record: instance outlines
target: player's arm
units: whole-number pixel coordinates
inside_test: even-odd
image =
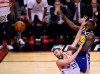
[[[85,26],[87,22],[86,23],[87,17],[85,15],[82,19],[80,29],[79,27],[79,31],[78,31],[76,36],[72,44],[73,47],[75,47],[79,41],[80,38],[82,33],[82,29],[84,28],[84,24]]]
[[[82,51],[88,51],[88,50],[94,42],[95,38],[96,37],[92,34],[89,34],[88,38],[83,48],[82,47]]]
[[[63,66],[68,65],[72,62],[74,61],[81,49],[83,44],[81,44],[77,51],[69,58],[67,59],[62,59],[57,61],[56,63],[58,67],[62,67]]]
[[[79,26],[76,25],[71,21],[63,14],[61,10],[57,12],[63,17],[63,18],[70,28],[71,28],[76,31],[80,30],[79,29]]]
[[[83,24],[81,27],[80,25],[79,31],[78,31],[76,36],[72,44],[68,46],[68,50],[73,50],[77,50],[77,47],[76,46],[79,41],[79,40],[81,36],[82,30],[84,26]],[[72,52],[73,52],[74,51],[72,51]]]
[[[79,26],[76,25],[71,21],[64,15],[63,17],[65,21],[68,25],[69,27],[76,31],[80,30],[79,29]]]
[[[75,47],[79,41],[80,37],[82,32],[83,26],[81,26],[74,40],[72,44],[73,47]]]

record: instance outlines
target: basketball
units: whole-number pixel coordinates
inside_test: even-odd
[[[25,23],[21,21],[19,21],[15,23],[14,27],[17,32],[23,32],[25,29]]]

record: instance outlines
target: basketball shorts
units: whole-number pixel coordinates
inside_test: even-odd
[[[80,70],[80,72],[83,72],[80,74],[89,74],[90,66],[90,56],[89,52],[85,52],[81,51],[76,58],[77,59],[75,59],[79,66]]]

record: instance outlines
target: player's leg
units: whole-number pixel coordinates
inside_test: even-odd
[[[89,51],[86,55],[87,61],[87,69],[86,74],[89,74],[90,72],[90,55]]]

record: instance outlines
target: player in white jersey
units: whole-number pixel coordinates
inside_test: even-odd
[[[75,60],[76,60],[76,61],[78,64],[80,68],[80,70],[82,73],[83,74],[89,74],[90,66],[90,51],[89,53],[90,49],[90,48],[93,43],[95,39],[95,36],[92,31],[94,31],[92,30],[96,27],[96,23],[92,20],[88,20],[90,21],[86,21],[85,24],[86,24],[81,32],[76,36],[75,40],[71,46],[70,45],[70,49],[77,50],[78,46],[79,48],[80,43],[84,42],[84,44],[82,48],[82,50],[78,55]],[[62,15],[62,16],[66,22],[67,24],[68,22],[68,24],[73,30],[78,31],[80,27],[80,26],[75,25],[72,21],[70,21],[64,14],[63,15],[61,11],[59,11],[59,14]],[[80,24],[81,22],[81,21],[84,19],[81,19]]]
[[[82,47],[82,43],[79,48],[74,54],[70,53],[70,51],[65,52],[67,53],[61,52],[63,51],[59,48],[57,48],[53,50],[54,52],[54,54],[58,59],[56,62],[57,65],[62,74],[80,74],[80,69],[77,63],[74,61],[76,57],[80,51]]]
[[[74,61],[72,62],[68,65],[63,66],[61,69],[60,69],[62,74],[80,74],[80,69],[77,63],[75,62],[77,61]],[[67,55],[65,54],[66,57],[70,58],[71,56],[70,57],[67,53]]]

